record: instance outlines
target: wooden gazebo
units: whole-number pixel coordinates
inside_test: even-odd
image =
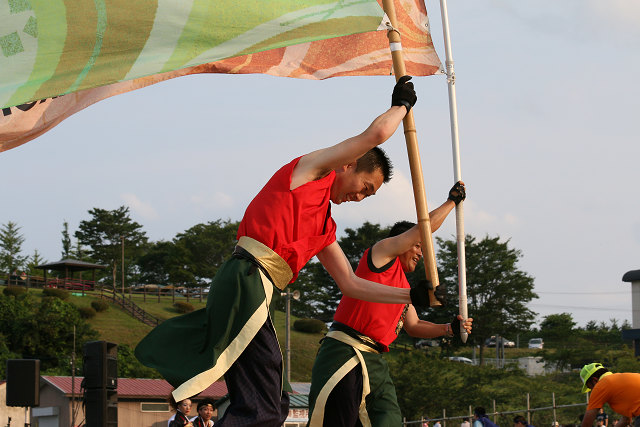
[[[44,270],[44,286],[55,285],[58,287],[63,287],[66,289],[78,289],[93,288],[95,281],[96,270],[108,268],[106,266],[87,262],[73,259],[65,259],[51,263],[36,266],[35,268]],[[92,279],[90,284],[80,278],[76,279],[73,276],[75,272],[81,272],[84,271],[92,271]],[[64,272],[64,279],[47,279],[47,274],[48,270],[51,270]]]

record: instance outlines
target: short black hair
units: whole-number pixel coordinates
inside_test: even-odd
[[[198,411],[204,406],[210,405],[215,409],[216,406],[214,401],[212,399],[206,398],[198,402],[197,407],[197,411]]]
[[[387,154],[379,147],[374,147],[357,160],[356,167],[356,172],[365,172],[370,173],[380,169],[383,175],[383,183],[388,183],[393,174],[393,166]]]
[[[479,417],[485,416],[486,415],[486,411],[484,407],[479,407],[481,406],[474,408],[474,414]]]
[[[589,381],[590,379],[595,378],[600,379],[600,378],[604,373],[609,372],[609,370],[603,367],[594,372],[585,382],[585,383]]]
[[[393,237],[402,234],[416,225],[415,223],[408,221],[397,221],[391,228],[388,234],[388,237]]]
[[[528,424],[525,418],[521,415],[518,415],[514,417],[513,421],[514,423],[518,423],[522,424],[526,426]]]

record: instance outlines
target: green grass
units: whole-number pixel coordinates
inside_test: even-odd
[[[118,306],[106,300],[110,305],[106,311],[97,313],[95,317],[87,321],[99,333],[100,339],[122,345],[127,345],[133,348],[153,328],[135,319]],[[291,326],[291,379],[295,382],[309,382],[311,378],[311,370],[323,333],[312,334],[295,331]],[[163,320],[180,315],[173,308],[172,298],[163,296],[159,303],[157,296],[147,295],[145,303],[144,295],[132,295],[132,300],[145,311]],[[284,359],[285,355],[285,313],[276,311],[274,323]],[[85,296],[79,296],[77,291],[67,301],[78,307],[89,307],[93,300],[99,299],[100,292],[87,292]],[[206,298],[201,302],[197,299],[190,298],[189,302],[196,309],[204,308],[206,304]],[[42,289],[29,289],[29,293],[40,299],[42,295]],[[175,301],[187,302],[185,297],[176,297]],[[299,318],[291,316],[291,325]],[[0,285],[0,293],[4,287]]]

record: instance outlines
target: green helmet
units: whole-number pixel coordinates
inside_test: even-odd
[[[587,387],[586,383],[594,373],[600,369],[604,368],[601,363],[593,363],[583,366],[580,372],[580,376],[583,383],[582,393],[587,393],[591,389]]]

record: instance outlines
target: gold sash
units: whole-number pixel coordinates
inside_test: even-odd
[[[239,240],[237,245],[244,249],[252,255],[268,273],[271,278],[274,282],[274,286],[281,290],[284,290],[293,277],[293,273],[288,263],[270,248],[262,243],[254,239],[247,236],[242,236]]]

